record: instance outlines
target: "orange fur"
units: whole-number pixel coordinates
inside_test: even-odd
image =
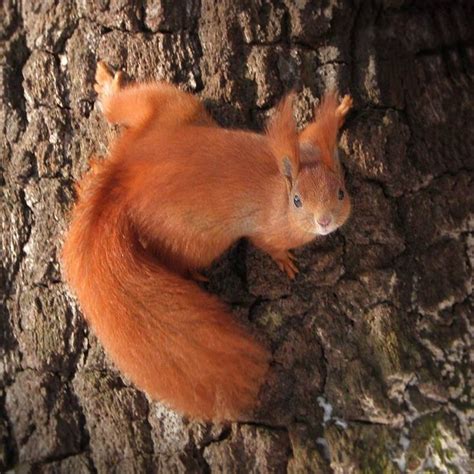
[[[279,158],[279,165],[283,175],[291,170],[291,174],[295,176],[299,173],[300,163],[298,136],[295,121],[293,115],[293,106],[295,94],[290,92],[280,103],[276,113],[271,119],[267,127],[267,134],[272,144],[273,153]],[[284,169],[289,165],[291,169]]]
[[[126,127],[139,128],[145,128],[149,122],[153,121],[155,126],[180,126],[190,123],[194,124],[212,126],[214,122],[198,98],[179,90],[175,86],[165,83],[149,83],[124,85],[123,76],[119,72],[112,78],[112,72],[105,63],[99,61],[96,74],[97,83],[95,88],[101,98],[101,103],[104,115],[110,123],[122,125]]]
[[[122,89],[107,100],[103,111],[109,122],[130,127],[141,128],[146,126],[150,121],[155,120],[162,126],[183,125],[187,123],[196,123],[200,122],[204,125],[212,125],[212,120],[196,97],[189,94],[184,94],[173,86],[165,83],[151,84],[130,85]]]
[[[352,100],[349,96],[345,96],[340,104],[336,92],[332,92],[325,95],[319,106],[315,110],[315,121],[302,132],[301,137],[301,141],[308,141],[319,147],[322,151],[322,159],[329,168],[333,169],[337,162],[333,158],[337,141],[337,134],[344,121],[345,116],[352,105]]]
[[[291,277],[288,249],[305,243],[316,236],[306,226],[306,217],[292,214],[292,193],[301,188],[308,212],[314,213],[319,205],[316,190],[305,191],[317,177],[322,178],[320,194],[324,192],[326,208],[334,202],[333,183],[341,180],[322,164],[317,175],[312,171],[317,159],[304,149],[305,164],[299,165],[300,147],[291,111],[292,98],[283,102],[265,135],[218,128],[198,100],[170,85],[160,83],[122,87],[101,62],[98,67],[96,86],[107,120],[128,126],[112,145],[109,158],[94,164],[94,170],[82,180],[63,252],[63,263],[67,280],[75,291],[85,315],[115,363],[138,387],[177,410],[198,419],[213,420],[240,419],[248,415],[255,404],[261,384],[268,369],[269,352],[234,320],[225,305],[214,296],[203,291],[189,276],[209,265],[240,237],[247,237],[268,252]],[[281,168],[282,153],[290,155],[293,165],[293,188],[289,189]],[[339,226],[348,215],[337,220]]]

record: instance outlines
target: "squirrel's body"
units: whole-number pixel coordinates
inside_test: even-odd
[[[64,249],[64,262],[67,278],[77,295],[86,316],[114,361],[142,389],[180,411],[200,419],[239,418],[252,407],[268,367],[269,355],[231,316],[223,303],[200,288],[189,276],[208,266],[237,240],[246,237],[270,254],[291,277],[297,271],[287,250],[313,240],[318,228],[332,230],[343,223],[349,212],[349,201],[340,198],[342,183],[340,172],[313,160],[313,156],[324,157],[326,152],[312,136],[302,146],[292,122],[290,99],[285,102],[265,135],[218,128],[197,99],[167,84],[122,87],[100,63],[97,74],[98,88],[106,118],[127,127],[111,147],[110,157],[102,162],[83,180]],[[327,120],[330,131],[336,133],[348,108],[332,103]],[[308,205],[305,215],[291,207],[301,195]],[[332,213],[317,214],[322,202]],[[325,177],[317,192],[313,188],[319,176]],[[312,223],[310,215],[317,220],[323,214],[323,224]],[[316,195],[321,202],[313,202]]]
[[[163,131],[152,129],[134,140],[130,146],[127,142],[123,158],[119,153],[118,157],[133,177],[133,181],[128,179],[127,198],[145,237],[154,235],[162,242],[172,240],[176,247],[171,260],[176,263],[181,261],[192,269],[206,267],[238,239],[264,228],[271,214],[272,206],[262,206],[261,202],[269,202],[279,187],[283,198],[284,184],[279,177],[279,171],[264,137],[254,134],[245,134],[245,140],[241,140],[243,132],[185,126],[178,129]],[[229,190],[228,194],[222,194],[222,188]],[[209,183],[218,183],[215,187]]]

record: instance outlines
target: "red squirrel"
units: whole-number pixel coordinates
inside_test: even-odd
[[[98,62],[95,86],[104,115],[109,122],[123,126],[121,134],[110,146],[109,156],[94,166],[78,185],[78,197],[64,245],[62,260],[66,279],[74,291],[85,316],[113,361],[138,387],[175,410],[196,419],[217,421],[245,419],[255,406],[259,390],[269,367],[270,352],[234,320],[226,305],[215,296],[207,293],[196,283],[200,270],[207,267],[240,238],[246,237],[257,247],[268,253],[291,279],[298,271],[290,250],[337,229],[350,215],[350,203],[337,155],[337,134],[353,102],[349,95],[339,101],[335,94],[326,94],[316,111],[315,120],[298,134],[293,114],[293,94],[284,98],[262,134],[221,128],[215,123],[198,98],[166,83],[124,84],[121,73],[114,73],[102,62]]]

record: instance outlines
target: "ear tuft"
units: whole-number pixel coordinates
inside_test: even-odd
[[[313,122],[306,127],[300,135],[300,143],[308,142],[321,149],[322,153],[322,159],[329,168],[333,169],[337,169],[338,165],[335,161],[334,156],[336,149],[338,132],[343,122],[345,117],[352,105],[352,100],[349,96],[345,96],[340,103],[337,91],[330,91],[325,94],[320,103],[315,109],[315,117]]]
[[[277,159],[281,173],[292,182],[296,179],[299,169],[300,160],[299,153],[298,132],[297,134],[296,124],[293,113],[293,105],[295,97],[295,93],[291,92],[280,102],[275,113],[268,123],[266,133],[270,140],[273,151]]]

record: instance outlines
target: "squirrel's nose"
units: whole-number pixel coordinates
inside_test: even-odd
[[[325,216],[317,220],[319,225],[323,227],[326,227],[331,223],[331,219],[332,220],[330,216]]]

